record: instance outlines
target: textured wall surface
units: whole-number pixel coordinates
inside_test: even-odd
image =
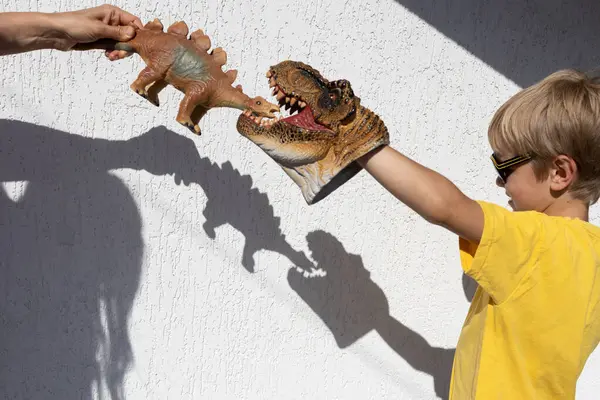
[[[170,87],[163,91],[159,110],[129,90],[129,85],[144,65],[137,56],[113,64],[106,61],[100,52],[70,53],[44,51],[0,58],[0,318],[0,398],[14,399],[445,399],[454,348],[474,287],[462,278],[455,236],[430,225],[397,201],[364,172],[317,205],[307,206],[293,183],[266,154],[236,133],[236,110],[211,110],[201,123],[204,136],[194,137],[174,120],[181,96]],[[392,144],[410,157],[446,175],[471,197],[507,204],[502,191],[494,186],[495,174],[488,161],[486,126],[494,110],[524,83],[542,76],[528,65],[531,53],[548,55],[543,69],[593,62],[586,48],[574,48],[540,34],[568,18],[585,44],[591,29],[578,23],[590,10],[542,8],[535,2],[509,2],[518,12],[494,13],[492,2],[459,2],[445,13],[428,2],[382,0],[240,1],[215,2],[171,0],[167,2],[115,2],[146,21],[158,17],[167,25],[183,18],[192,29],[202,28],[229,56],[227,67],[239,69],[238,82],[251,94],[271,97],[264,74],[269,65],[288,58],[308,62],[329,78],[348,78],[365,105],[379,113],[390,129]],[[96,2],[7,0],[1,10],[63,11],[101,4]],[[600,392],[600,354],[593,354],[578,384],[579,398],[592,399]],[[311,264],[328,275],[305,275],[294,266]],[[520,46],[532,20],[538,40],[526,40],[528,53]],[[600,222],[596,208],[591,222]]]

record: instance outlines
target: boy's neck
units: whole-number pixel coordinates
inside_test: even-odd
[[[544,213],[551,216],[555,216],[573,218],[579,219],[587,222],[589,219],[589,205],[579,200],[573,199],[559,199],[549,205],[543,212]]]

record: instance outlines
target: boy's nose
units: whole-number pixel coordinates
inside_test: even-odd
[[[496,180],[496,185],[501,188],[504,188],[504,181],[499,177],[497,177]]]

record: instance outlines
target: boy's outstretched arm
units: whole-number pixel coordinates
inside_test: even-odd
[[[440,174],[415,162],[389,146],[382,147],[364,156],[356,161],[384,187],[398,199],[431,223],[444,227],[463,238],[476,243],[480,241],[483,232],[484,222],[484,215],[478,203],[465,195],[450,181]]]

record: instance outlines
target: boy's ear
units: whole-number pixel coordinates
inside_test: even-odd
[[[554,160],[551,167],[550,179],[551,189],[555,191],[563,191],[569,187],[576,179],[578,172],[577,165],[573,159],[565,155],[559,155]]]

